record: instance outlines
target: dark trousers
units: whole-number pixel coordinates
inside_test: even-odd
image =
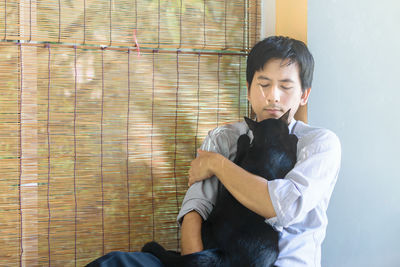
[[[162,263],[156,257],[149,253],[139,252],[126,252],[114,251],[116,252],[111,252],[105,255],[86,265],[86,267],[163,267]]]
[[[114,251],[116,252],[111,252],[105,255],[86,265],[86,267],[163,267],[163,264],[156,257],[149,253],[139,252],[126,252]]]

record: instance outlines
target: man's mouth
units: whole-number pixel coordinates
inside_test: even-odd
[[[265,108],[264,110],[271,114],[276,115],[277,115],[277,114],[282,112],[282,110],[277,108]]]

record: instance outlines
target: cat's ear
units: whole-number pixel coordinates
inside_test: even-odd
[[[291,109],[290,108],[287,112],[282,115],[279,119],[286,123],[287,124],[289,124],[288,120],[290,112]]]
[[[254,121],[247,117],[244,117],[245,120],[250,130],[254,131],[254,130],[256,126],[257,122]]]

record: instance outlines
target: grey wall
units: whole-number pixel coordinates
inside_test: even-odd
[[[399,111],[400,105],[400,1],[380,0],[308,0],[308,45],[315,58],[316,66],[313,87],[309,104],[309,124],[323,126],[336,132],[342,142],[342,165],[340,175],[328,209],[329,222],[326,239],[323,245],[323,266],[341,267],[370,266],[376,267],[391,266],[400,266],[400,119]]]

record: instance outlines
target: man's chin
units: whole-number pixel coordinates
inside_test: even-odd
[[[283,112],[281,111],[271,111],[265,110],[259,115],[261,116],[257,115],[257,120],[260,121],[273,118],[273,119],[277,119],[281,117],[283,114]]]
[[[277,119],[281,117],[278,116],[257,116],[257,121],[260,122],[267,119],[272,119],[270,118]]]

